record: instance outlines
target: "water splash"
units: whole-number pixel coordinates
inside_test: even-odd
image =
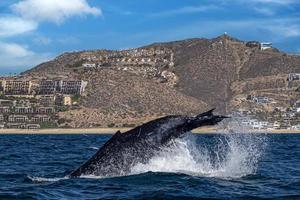
[[[196,142],[197,136],[189,134],[184,138],[174,140],[169,146],[164,148],[146,164],[137,164],[131,169],[131,173],[134,174],[143,173],[148,171],[159,172],[183,173],[195,176],[201,176],[227,178],[238,178],[256,173],[259,161],[263,154],[267,143],[265,135],[251,133],[244,129],[237,129],[241,126],[235,126],[237,123],[232,123],[235,125],[227,124],[227,129],[223,130],[221,134],[207,138],[207,136],[203,136],[203,140],[206,137],[205,141]],[[198,139],[202,140],[202,135]]]

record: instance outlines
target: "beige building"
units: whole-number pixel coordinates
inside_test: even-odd
[[[33,85],[31,81],[23,80],[1,80],[1,86],[2,90],[5,95],[27,95],[31,94],[32,90],[32,85]]]
[[[63,99],[63,104],[67,106],[71,106],[72,105],[72,101],[71,96],[64,96]]]
[[[22,129],[26,128],[26,124],[24,123],[7,123],[6,127],[9,128],[18,129]]]
[[[40,83],[39,88],[39,92],[37,92],[41,95],[48,95],[52,94],[52,95],[57,93],[73,95],[82,95],[84,92],[88,82],[80,80],[42,80]]]
[[[37,109],[37,113],[44,114],[50,114],[55,113],[55,111],[54,107],[38,107]]]
[[[41,122],[49,122],[51,120],[49,116],[47,115],[36,115],[31,118],[31,122],[38,122],[36,123]]]
[[[25,115],[11,115],[8,117],[8,121],[11,122],[27,122],[28,121],[28,117]]]

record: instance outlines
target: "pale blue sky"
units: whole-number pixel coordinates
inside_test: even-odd
[[[155,42],[178,40],[188,38],[201,37],[212,38],[227,32],[234,37],[244,40],[272,41],[275,47],[285,51],[296,53],[300,53],[300,0],[294,0],[161,0],[50,0],[0,0],[0,74],[7,74],[21,71],[30,68],[43,61],[49,60],[66,51],[75,51],[89,49],[99,49],[103,48],[114,49],[120,49],[136,47]]]

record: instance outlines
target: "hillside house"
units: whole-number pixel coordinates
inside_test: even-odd
[[[37,112],[36,111],[34,108],[30,107],[15,107],[14,110],[15,113],[20,114],[29,114]]]
[[[4,113],[2,114],[9,113],[10,112],[10,108],[8,107],[0,107],[0,113]]]
[[[259,130],[263,129],[267,129],[271,127],[271,124],[269,122],[265,121],[259,121],[256,119],[251,119],[247,120],[242,121],[241,125],[242,124],[244,126],[250,127],[250,128]]]
[[[25,129],[26,128],[26,124],[24,123],[7,123],[6,127],[8,128],[17,129]]]
[[[82,67],[89,68],[95,68],[96,66],[96,64],[94,63],[84,63],[83,62]]]
[[[268,42],[263,42],[260,44],[260,48],[262,51],[268,49],[272,48],[272,43]]]
[[[53,95],[43,95],[38,97],[39,104],[43,106],[48,107],[52,105],[54,105],[55,101],[55,96]]]
[[[13,105],[13,101],[11,100],[0,99],[0,105],[3,106],[12,106]]]
[[[262,104],[266,104],[271,102],[269,98],[268,97],[260,96],[258,97],[253,97],[253,99],[252,100],[257,103]]]
[[[291,130],[300,130],[300,124],[298,124],[296,125],[292,126],[288,129]]]
[[[250,41],[246,43],[246,46],[252,48],[256,48],[254,47],[259,48],[260,48],[261,45],[260,44],[258,41]]]
[[[296,112],[300,112],[300,102],[296,102],[294,105],[294,107],[296,111]]]
[[[284,107],[276,107],[275,106],[274,111],[279,112],[286,112],[287,109]]]
[[[251,114],[251,111],[250,111],[246,109],[242,109],[240,108],[236,110],[235,113],[239,114],[237,115],[247,116]]]
[[[49,122],[51,120],[49,116],[45,115],[36,115],[31,118],[31,122],[41,123],[42,122]]]
[[[27,122],[28,120],[28,116],[24,115],[9,115],[8,120],[8,122]]]
[[[28,129],[40,129],[41,128],[39,124],[27,124],[26,127]]]
[[[64,96],[63,99],[63,104],[66,106],[71,106],[72,104],[72,100],[71,96]]]
[[[51,114],[55,113],[55,109],[52,107],[41,107],[37,108],[37,113],[44,114]]]
[[[300,73],[291,73],[289,74],[288,75],[288,81],[290,82],[291,81],[300,80]]]

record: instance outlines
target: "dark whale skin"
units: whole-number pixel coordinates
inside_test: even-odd
[[[159,118],[148,122],[124,133],[119,131],[108,140],[90,159],[69,175],[69,177],[75,177],[93,175],[102,177],[121,176],[129,174],[131,168],[138,163],[147,163],[155,154],[161,148],[167,145],[171,140],[182,136],[187,132],[199,127],[210,125],[214,125],[226,118],[225,116],[213,115],[213,109],[208,112],[202,113],[194,117],[176,115]]]

